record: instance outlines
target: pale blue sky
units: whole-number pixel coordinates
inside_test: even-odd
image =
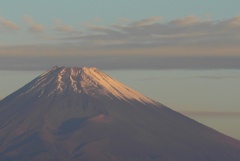
[[[239,119],[240,105],[238,99],[240,88],[240,17],[240,0],[117,0],[7,0],[0,0],[0,99],[28,82],[42,72],[55,65],[76,66],[94,66],[106,71],[115,78],[154,99],[171,107],[176,110],[184,112],[191,117],[223,132],[240,139]]]
[[[61,19],[70,23],[74,23],[78,21],[89,21],[95,18],[103,18],[106,22],[111,23],[120,17],[125,17],[131,19],[136,20],[153,16],[158,15],[164,16],[166,20],[170,20],[191,15],[197,15],[201,16],[208,15],[215,19],[222,19],[231,17],[235,16],[239,14],[240,0],[225,0],[221,1],[217,0],[159,0],[99,0],[87,0],[89,1],[81,0],[44,0],[40,1],[34,0],[10,0],[1,0],[1,6],[0,15],[13,20],[18,21],[21,16],[28,15],[33,17],[41,22],[46,23],[54,19]]]

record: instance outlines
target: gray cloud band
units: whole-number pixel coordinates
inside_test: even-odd
[[[7,56],[0,56],[0,70],[45,70],[55,65],[64,66],[95,66],[101,69],[240,69],[240,57],[230,57],[232,58],[226,57],[172,57],[150,56],[125,56],[127,55],[119,56],[89,56],[91,57],[78,55],[73,56],[63,55],[61,56],[40,56],[34,57],[13,56],[15,57]]]

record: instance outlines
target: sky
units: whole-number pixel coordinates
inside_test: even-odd
[[[154,99],[201,122],[239,139],[240,129],[237,125],[240,121],[237,117],[240,111],[238,97],[240,89],[240,13],[239,9],[240,1],[236,0],[221,1],[217,0],[130,0],[100,0],[96,1],[90,0],[43,0],[39,1],[29,0],[0,0],[0,98],[4,97],[28,82],[42,72],[56,65],[61,66],[94,66],[103,70],[124,83]]]

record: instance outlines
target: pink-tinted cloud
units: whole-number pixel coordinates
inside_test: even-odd
[[[175,25],[180,26],[184,26],[193,25],[199,22],[200,22],[199,18],[195,16],[187,16],[189,17],[185,17],[174,20],[169,23]]]
[[[139,21],[134,21],[136,22],[132,23],[132,26],[136,26],[139,27],[144,26],[151,25],[158,22],[162,19],[160,16],[154,16],[156,17],[152,17],[144,19]]]
[[[68,32],[74,32],[75,31],[72,26],[66,25],[60,25],[55,28],[57,31]]]
[[[235,16],[237,17],[234,17],[224,21],[222,21],[222,23],[229,27],[240,27],[240,16]]]
[[[33,24],[30,28],[30,31],[35,32],[40,32],[44,30],[44,26],[39,24],[37,25],[36,23],[34,26]]]
[[[104,31],[108,30],[108,28],[103,26],[91,25],[89,25],[87,26],[89,30],[97,31],[101,31],[99,32]]]
[[[122,17],[117,19],[119,20],[118,21],[121,23],[125,23],[130,22],[130,19]]]
[[[0,16],[0,29],[3,28],[3,29],[12,30],[18,30],[20,27],[11,21],[4,18]]]
[[[24,22],[26,22],[29,26],[30,24],[29,31],[34,32],[42,32],[44,30],[44,26],[41,24],[36,23],[30,16],[24,16],[23,18]]]
[[[54,28],[56,31],[69,33],[76,32],[76,31],[73,26],[69,25],[63,24],[61,20],[54,20],[54,22],[55,28]]]
[[[237,24],[239,18],[231,18],[227,20],[217,21],[202,19],[195,16],[188,16],[188,17],[176,19],[176,20],[164,23],[159,21],[161,17],[152,17],[127,24],[116,24],[109,26],[87,25],[89,32],[80,36],[75,35],[72,37],[66,37],[65,40],[70,40],[81,43],[90,44],[108,45],[115,44],[110,48],[120,49],[135,48],[136,52],[143,48],[147,49],[151,51],[155,50],[155,52],[161,55],[164,51],[166,56],[175,53],[174,55],[183,55],[196,56],[207,55],[212,56],[216,55],[221,56],[226,56],[226,52],[231,55],[239,56],[240,50],[239,46],[240,40],[240,28],[235,28],[234,30],[230,27],[223,27],[223,23],[232,23]],[[119,44],[119,46],[115,45]]]

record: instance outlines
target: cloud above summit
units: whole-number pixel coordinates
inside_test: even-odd
[[[221,20],[217,20],[191,15],[192,16],[183,17],[168,21],[165,21],[163,16],[156,16],[133,21],[127,18],[120,18],[113,24],[103,25],[102,21],[98,22],[87,23],[87,25],[81,25],[81,23],[69,24],[65,23],[61,20],[55,20],[49,25],[38,23],[30,17],[24,17],[24,21],[28,30],[34,33],[41,33],[35,36],[27,32],[25,36],[29,39],[29,43],[17,43],[0,46],[0,69],[8,69],[9,64],[15,60],[15,58],[30,55],[32,60],[18,66],[25,66],[24,69],[27,68],[27,64],[41,57],[42,60],[49,60],[57,55],[57,60],[53,61],[54,65],[58,65],[74,62],[78,59],[92,66],[97,66],[101,63],[101,67],[110,69],[115,68],[155,69],[170,68],[205,69],[231,68],[236,69],[240,68],[240,48],[238,44],[240,43],[240,16],[237,16]],[[12,21],[0,17],[0,33],[17,31],[22,33],[25,27]],[[41,67],[42,68],[47,64],[43,63]],[[66,58],[67,56],[67,61],[61,61]]]

